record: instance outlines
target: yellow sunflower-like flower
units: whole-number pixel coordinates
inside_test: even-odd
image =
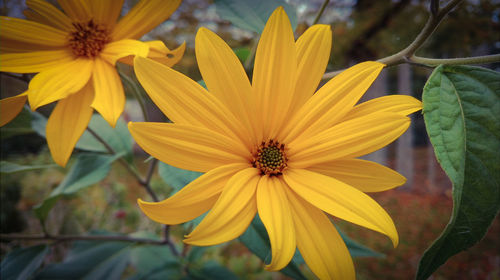
[[[124,108],[125,98],[123,87],[115,67],[117,60],[130,64],[134,55],[147,56],[169,66],[178,62],[184,53],[185,44],[171,51],[160,41],[141,42],[136,40],[167,19],[177,8],[182,0],[143,0],[133,7],[128,14],[118,20],[124,0],[59,0],[58,3],[64,12],[42,0],[26,0],[29,9],[24,12],[29,20],[0,16],[0,71],[19,73],[39,73],[32,79],[26,92],[0,101],[0,126],[5,125],[19,113],[27,99],[33,110],[52,102],[59,101],[47,122],[46,133],[47,141],[54,161],[60,165],[65,166],[76,143],[86,128],[95,108],[111,126],[115,125]]]
[[[280,270],[290,262],[297,247],[313,272],[321,279],[354,279],[354,267],[347,248],[327,215],[331,215],[387,235],[396,247],[398,236],[394,223],[381,206],[364,193],[387,190],[403,184],[406,179],[396,172],[379,164],[356,158],[383,147],[395,140],[409,127],[410,120],[406,115],[421,109],[421,102],[409,96],[387,96],[356,105],[360,98],[375,79],[385,65],[375,62],[365,62],[352,67],[332,79],[314,93],[325,70],[330,53],[332,33],[328,25],[313,25],[295,42],[289,19],[282,8],[278,8],[268,20],[257,48],[251,85],[241,64],[229,46],[219,36],[202,27],[196,35],[195,48],[198,65],[209,92],[192,80],[182,74],[149,59],[135,57],[135,69],[138,79],[154,101],[174,123],[129,123],[129,128],[136,141],[144,150],[160,160],[177,167],[206,173],[171,197],[158,203],[138,201],[142,211],[153,220],[166,224],[179,224],[193,219],[209,211],[199,225],[183,241],[198,246],[214,245],[237,238],[245,231],[254,217],[258,213],[268,233],[272,249],[272,261],[265,267],[269,270]]]

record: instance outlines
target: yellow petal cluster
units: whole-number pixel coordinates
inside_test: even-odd
[[[385,65],[377,62],[365,62],[354,66],[329,81],[316,91],[327,64],[331,48],[332,35],[329,25],[313,25],[296,41],[287,15],[282,8],[277,8],[268,20],[257,48],[252,83],[250,83],[243,67],[229,46],[218,36],[206,28],[201,28],[196,35],[195,48],[198,65],[208,90],[179,72],[147,58],[136,57],[134,65],[137,77],[154,102],[173,123],[129,123],[129,128],[137,143],[148,153],[166,163],[181,168],[205,173],[173,196],[161,202],[139,202],[142,211],[153,220],[166,224],[177,224],[186,222],[208,212],[199,225],[187,236],[184,242],[200,246],[214,245],[234,239],[244,232],[254,217],[258,213],[268,233],[272,249],[272,258],[266,269],[279,271],[290,262],[297,247],[312,271],[321,279],[355,279],[354,268],[348,249],[327,215],[334,216],[387,235],[396,247],[398,243],[398,234],[391,218],[374,200],[364,193],[387,190],[404,184],[405,178],[396,172],[379,164],[357,158],[386,146],[400,136],[411,124],[407,115],[421,109],[421,102],[411,97],[394,95],[379,98],[356,105]],[[268,162],[277,159],[282,162]]]
[[[178,7],[182,0],[141,0],[123,17],[119,18],[124,0],[58,0],[62,11],[44,0],[26,0],[27,9],[24,13],[28,20],[2,16],[0,18],[0,71],[19,73],[37,73],[29,84],[27,92],[0,101],[0,127],[13,119],[22,109],[27,100],[34,111],[41,106],[57,101],[56,107],[48,120],[46,132],[47,141],[54,161],[60,165],[65,166],[78,140],[86,128],[95,109],[113,127],[123,111],[125,103],[124,90],[115,66],[117,61],[132,64],[134,56],[149,57],[169,67],[180,61],[185,49],[185,44],[171,51],[160,41],[140,42],[138,39],[168,18]]]

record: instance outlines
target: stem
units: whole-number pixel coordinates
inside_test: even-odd
[[[432,34],[436,29],[444,17],[455,7],[464,0],[451,0],[442,10],[436,11],[430,11],[430,16],[423,28],[413,41],[406,48],[395,54],[376,60],[379,62],[386,64],[386,67],[397,65],[402,63],[411,62],[411,57],[413,57],[415,52],[421,47]],[[331,78],[343,71],[344,70],[339,70],[323,74],[323,79]],[[436,9],[434,5],[432,10]]]
[[[495,54],[493,55],[480,56],[470,57],[459,58],[441,59],[429,58],[421,57],[413,55],[408,59],[409,61],[417,64],[433,66],[437,66],[441,64],[450,65],[455,65],[478,64],[484,64],[489,63],[500,62],[500,54]]]
[[[321,17],[325,9],[329,2],[329,0],[325,0],[320,8],[320,9],[317,14],[312,24],[312,25],[317,24]]]
[[[28,74],[23,74],[20,76],[15,75],[10,73],[4,72],[3,72],[0,74],[7,76],[24,82],[29,83],[31,79],[30,78]]]
[[[155,202],[159,201],[158,197],[151,187],[150,182],[154,173],[154,171],[159,161],[155,158],[150,162],[147,173],[145,178],[143,180],[140,176],[136,176],[138,181],[145,189]],[[149,118],[147,112],[146,105],[140,90],[136,83],[128,76],[124,74],[119,71],[120,76],[131,86],[132,92],[139,103],[143,117],[145,122],[149,122]],[[168,245],[173,255],[179,256],[179,252],[172,241],[169,236],[170,232],[170,226],[165,224],[164,229],[164,238],[163,243]]]
[[[149,122],[149,118],[148,116],[145,102],[140,90],[136,83],[131,78],[120,71],[118,71],[119,74],[122,79],[126,81],[129,86],[131,87],[132,91],[131,91],[135,98],[138,102],[145,122]]]
[[[116,153],[112,147],[93,130],[89,127],[87,125],[87,131],[93,135],[96,140],[103,144],[106,149],[110,154],[115,155]],[[138,171],[133,168],[132,167],[127,161],[122,158],[118,159],[123,166],[132,174],[135,176],[138,181],[142,184],[143,180],[144,181]]]
[[[125,236],[101,235],[88,235],[90,236],[82,235],[38,235],[16,234],[0,234],[0,240],[45,240],[68,241],[80,240],[99,241],[121,241],[138,243],[162,245],[166,243],[164,240],[158,240],[142,238],[136,238]]]
[[[251,47],[250,53],[246,60],[245,59],[244,68],[247,72],[249,70],[252,63],[254,59],[259,40],[258,39],[254,39],[252,49]]]
[[[179,252],[172,241],[171,241],[169,237],[170,231],[170,225],[165,225],[164,228],[164,243],[168,245],[173,255],[178,257],[180,254]]]
[[[159,161],[155,158],[153,158],[153,159],[149,165],[147,174],[145,179],[139,182],[146,190],[155,202],[158,202],[159,200],[157,196],[151,188],[150,185],[150,181],[154,172],[156,166],[158,162]]]

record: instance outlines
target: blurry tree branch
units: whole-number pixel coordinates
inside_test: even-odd
[[[420,32],[413,41],[405,48],[399,52],[390,56],[379,59],[379,62],[386,64],[386,67],[397,65],[403,63],[407,63],[421,65],[436,66],[440,64],[479,64],[500,61],[500,55],[497,54],[493,55],[475,57],[444,59],[439,59],[427,58],[415,56],[415,52],[423,45],[436,29],[444,17],[454,8],[464,0],[452,0],[445,5],[442,9],[439,9],[438,1],[430,1],[429,13],[429,17],[426,23]],[[323,79],[331,78],[344,71],[344,69],[336,71],[330,72],[323,74]]]
[[[150,185],[150,182],[153,175],[158,162],[157,158],[152,160],[149,165],[147,173],[145,179],[140,175],[138,171],[122,158],[120,158],[120,162],[125,166],[130,173],[134,175],[139,184],[143,186],[148,193],[155,202],[158,202],[159,200],[156,194],[152,189]],[[164,244],[168,245],[170,249],[175,256],[179,256],[179,252],[169,237],[170,227],[169,225],[164,225],[164,240],[157,243],[160,244]],[[110,154],[116,154],[116,153],[111,146],[95,132],[91,128],[87,127],[87,129],[98,141],[104,145]]]
[[[318,23],[326,7],[330,1],[328,0],[324,0],[324,1],[314,20],[312,24],[313,24],[313,25]]]
[[[392,6],[383,13],[383,15],[378,17],[376,21],[372,24],[358,36],[356,38],[352,43],[349,53],[349,57],[358,57],[363,58],[369,53],[373,55],[372,51],[366,46],[368,41],[372,38],[381,30],[387,27],[391,20],[393,18],[402,11],[410,2],[410,0],[401,0]]]
[[[149,244],[163,245],[169,243],[165,240],[158,240],[143,238],[136,238],[127,236],[115,235],[40,235],[18,234],[0,234],[0,240],[4,241],[17,240],[29,240],[33,241],[40,240],[71,241],[81,240],[92,241],[119,241]]]

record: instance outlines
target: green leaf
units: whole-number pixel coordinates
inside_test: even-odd
[[[196,269],[192,268],[188,270],[189,275],[188,279],[199,280],[217,280],[221,279],[228,280],[235,280],[240,279],[236,275],[226,268],[214,261],[209,261],[204,263],[201,269]]]
[[[344,233],[337,228],[337,229],[348,249],[350,254],[352,258],[359,257],[385,257],[385,255],[381,253],[375,251],[355,241],[350,238]]]
[[[34,132],[31,126],[31,112],[26,106],[13,120],[4,126],[0,128],[1,133],[0,134],[0,139],[4,139],[8,138],[12,136],[32,133]]]
[[[113,149],[115,153],[119,153],[123,152],[124,157],[129,163],[133,163],[133,155],[132,153],[133,141],[125,123],[120,118],[117,123],[114,129],[98,114],[94,114],[91,119],[88,126]],[[108,152],[105,146],[94,137],[89,131],[85,130],[76,145],[75,148],[87,151],[102,152]],[[41,137],[46,137],[46,128],[47,118],[39,113],[37,112],[32,112],[32,119],[31,123],[32,129],[38,133]]]
[[[208,247],[192,246],[187,257],[187,260],[190,262],[195,262],[201,259],[207,248]]]
[[[82,189],[92,185],[104,179],[109,172],[111,163],[122,156],[122,154],[118,154],[113,156],[93,154],[80,154],[63,181],[59,184],[43,202],[34,208],[35,213],[39,219],[44,220],[50,210],[61,196],[69,195],[73,194]]]
[[[216,7],[216,11],[221,18],[229,21],[236,26],[246,30],[256,32],[260,34],[264,28],[266,22],[269,17],[276,8],[282,5],[290,19],[293,30],[295,30],[297,23],[297,17],[295,9],[284,1],[282,0],[215,0]]]
[[[499,169],[500,149],[500,74],[484,68],[467,66],[439,66],[434,71],[424,87],[423,100],[423,110],[427,131],[439,162],[453,184],[453,211],[449,223],[441,235],[424,254],[420,262],[416,279],[426,279],[453,255],[470,247],[476,243],[484,236],[499,210],[500,204],[500,173]]]
[[[269,263],[271,256],[271,249],[269,240],[267,232],[262,222],[258,216],[256,216],[244,234],[239,237],[239,240],[253,253],[260,258],[263,262]],[[298,257],[298,250],[296,254],[292,260],[285,268],[280,271],[286,275],[295,279],[306,279],[304,275],[301,272],[298,265],[302,262],[303,263],[302,257]]]
[[[133,247],[131,251],[131,263],[136,268],[137,274],[128,279],[176,279],[180,278],[181,272],[181,265],[178,259],[173,256],[167,246],[147,245]]]
[[[45,245],[36,245],[38,246],[29,247],[15,250],[9,253],[3,260],[0,265],[0,279],[5,280],[24,279],[28,279],[33,276],[34,272],[39,268],[43,261],[45,256],[48,252],[48,247]]]
[[[37,275],[36,279],[49,279],[54,280],[61,279],[87,279],[91,280],[108,279],[120,279],[130,259],[130,250],[134,245],[134,243],[128,242],[113,242],[83,241],[77,241],[72,249],[66,258],[62,263],[50,264]]]
[[[247,47],[239,47],[241,48],[237,48],[233,49],[234,52],[240,61],[241,63],[245,63],[245,62],[248,58],[250,56],[251,50]]]
[[[201,173],[177,168],[159,161],[158,172],[163,181],[173,188],[175,193],[188,184],[203,174]]]
[[[31,165],[33,166],[25,165],[20,165],[15,163],[4,161],[0,161],[0,173],[11,173],[23,171],[28,171],[40,169],[44,169],[48,168],[57,167],[57,165],[56,164],[42,165]]]

